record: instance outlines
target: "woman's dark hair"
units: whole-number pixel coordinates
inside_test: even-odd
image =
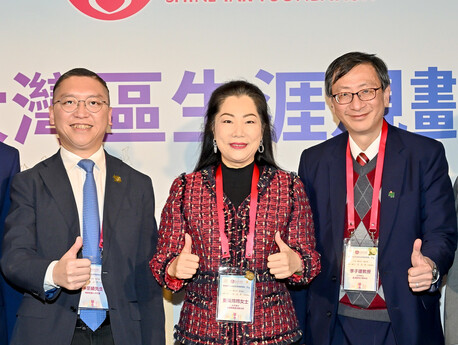
[[[200,156],[194,171],[198,171],[205,167],[218,165],[221,161],[221,152],[214,153],[213,148],[215,117],[224,101],[231,96],[249,96],[253,101],[261,120],[262,128],[262,137],[264,148],[264,152],[260,153],[256,150],[255,158],[255,162],[260,165],[269,165],[278,168],[273,155],[273,146],[272,144],[274,133],[271,123],[266,99],[262,91],[255,85],[242,80],[237,80],[223,84],[214,90],[207,105],[207,110],[205,116],[205,126],[202,135],[202,140]]]

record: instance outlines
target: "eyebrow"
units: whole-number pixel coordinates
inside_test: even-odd
[[[368,86],[372,83],[364,83],[357,86],[358,89],[359,87],[359,91],[367,88],[371,88],[373,86]],[[349,90],[353,88],[349,86],[342,86],[340,90]],[[339,93],[341,92],[343,91],[339,91]]]
[[[91,94],[86,97],[86,99],[89,98],[94,97],[104,99],[106,96],[99,94]],[[65,93],[59,96],[61,97],[58,98],[69,97],[73,97],[78,99],[78,98],[75,94],[69,93]]]
[[[253,116],[257,117],[257,115],[253,113],[251,113],[243,115],[243,118],[250,117],[248,116]],[[223,113],[220,115],[221,117],[226,115],[227,116],[235,117],[235,115],[230,113]]]

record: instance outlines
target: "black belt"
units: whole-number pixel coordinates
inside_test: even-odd
[[[87,330],[85,329],[92,330],[83,322],[85,321],[81,320],[79,313],[78,315],[75,328],[80,328],[78,329]],[[110,324],[110,319],[108,311],[107,310],[106,318],[99,328],[99,329],[105,326],[111,325]]]

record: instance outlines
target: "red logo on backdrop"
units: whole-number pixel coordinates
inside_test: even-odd
[[[123,19],[131,16],[143,9],[150,0],[69,0],[78,10],[91,17],[97,19],[111,21]]]

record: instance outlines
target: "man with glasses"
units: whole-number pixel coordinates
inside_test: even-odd
[[[49,108],[50,124],[55,126],[61,145],[59,152],[29,170],[17,175],[12,184],[12,204],[6,223],[1,266],[7,278],[25,291],[13,335],[12,344],[63,345],[109,344],[124,345],[165,344],[162,292],[151,274],[148,263],[156,248],[157,232],[154,214],[154,196],[151,179],[128,166],[104,151],[102,143],[112,117],[107,84],[96,73],[78,67],[62,75],[54,86],[53,103]]]
[[[313,210],[317,245],[322,261],[322,270],[306,290],[293,292],[293,299],[304,333],[304,343],[308,345],[434,345],[444,343],[439,311],[440,283],[452,263],[456,246],[456,222],[452,189],[443,145],[434,140],[404,131],[387,123],[384,117],[390,98],[390,80],[385,62],[373,55],[353,51],[338,58],[328,67],[325,76],[325,88],[331,110],[346,128],[346,132],[304,151],[300,159],[299,174],[304,183]]]

